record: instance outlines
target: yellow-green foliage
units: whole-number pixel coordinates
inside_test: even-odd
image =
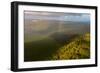
[[[62,60],[66,59],[64,60],[69,59],[85,59],[90,58],[90,35],[88,32],[87,34],[80,36],[74,39],[68,44],[65,45],[57,50],[55,54],[52,55],[51,59],[56,60]]]

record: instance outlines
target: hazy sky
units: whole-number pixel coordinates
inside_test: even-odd
[[[42,37],[46,36],[51,35],[55,33],[60,32],[60,33],[63,32],[67,34],[68,33],[69,35],[69,31],[71,33],[75,33],[74,34],[76,33],[78,34],[82,33],[80,34],[84,33],[89,32],[90,29],[89,26],[90,28],[89,23],[90,19],[90,15],[85,13],[69,13],[53,12],[38,12],[34,11],[36,12],[29,11],[25,11],[24,13],[25,21],[24,27],[25,41],[34,41],[32,40],[34,36],[35,37],[44,36]],[[66,22],[69,21],[71,22]],[[79,22],[81,23],[78,23]]]
[[[70,21],[83,22],[89,22],[90,20],[90,14],[86,13],[68,13],[54,12],[46,12],[40,11],[42,12],[36,11],[35,12],[29,11],[24,11],[25,17],[25,19],[30,20],[37,20],[35,19],[44,20],[53,20],[66,21]]]

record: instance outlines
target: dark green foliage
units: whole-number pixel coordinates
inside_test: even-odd
[[[24,61],[38,61],[53,60],[60,60],[75,59],[85,59],[90,58],[90,34],[87,34],[83,35],[75,35],[75,36],[71,38],[66,40],[66,38],[63,44],[62,41],[60,43],[59,39],[55,39],[54,37],[47,37],[43,39],[37,41],[29,42],[25,42],[24,45],[24,49],[25,47],[24,52]]]
[[[27,61],[35,61],[48,60],[48,59],[52,54],[53,53],[62,45],[59,45],[56,41],[51,38],[46,38],[38,41],[25,43],[24,48],[25,46],[24,53],[24,60]]]

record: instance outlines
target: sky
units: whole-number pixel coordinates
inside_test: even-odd
[[[25,19],[30,20],[38,20],[36,19],[43,20],[52,20],[65,21],[69,21],[82,22],[89,22],[90,20],[90,14],[86,13],[69,13],[65,12],[67,13],[59,12],[46,12],[40,11],[42,12],[36,11],[24,11],[25,17]]]
[[[30,11],[26,11],[24,12],[25,22],[24,30],[25,36],[25,40],[28,41],[32,41],[32,39],[35,35],[36,37],[38,36],[42,36],[40,35],[45,36],[47,36],[49,33],[49,35],[57,32],[76,33],[80,34],[81,33],[89,32],[90,29],[88,28],[90,27],[88,22],[90,21],[90,15],[86,13],[69,13],[53,12],[42,12],[44,11],[40,12],[36,12],[36,11],[34,12]],[[71,22],[66,22],[69,21]],[[81,23],[76,23],[79,22]],[[85,22],[87,23],[84,23]]]

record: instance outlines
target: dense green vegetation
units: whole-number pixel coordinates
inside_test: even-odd
[[[47,38],[47,37],[41,40],[30,42],[24,43],[24,48],[25,46],[24,53],[24,60],[27,61],[35,61],[48,60],[51,55],[52,57],[52,55],[61,45],[57,43],[58,42],[53,39],[49,37]]]
[[[59,38],[54,36],[46,37],[40,40],[31,42],[25,42],[24,45],[24,49],[25,47],[24,52],[24,61],[36,61],[51,60],[60,60],[75,59],[83,59],[90,58],[90,34],[86,33],[88,34],[80,35],[78,35],[67,39],[66,38],[63,44],[61,40],[63,39],[58,40],[60,39]]]

